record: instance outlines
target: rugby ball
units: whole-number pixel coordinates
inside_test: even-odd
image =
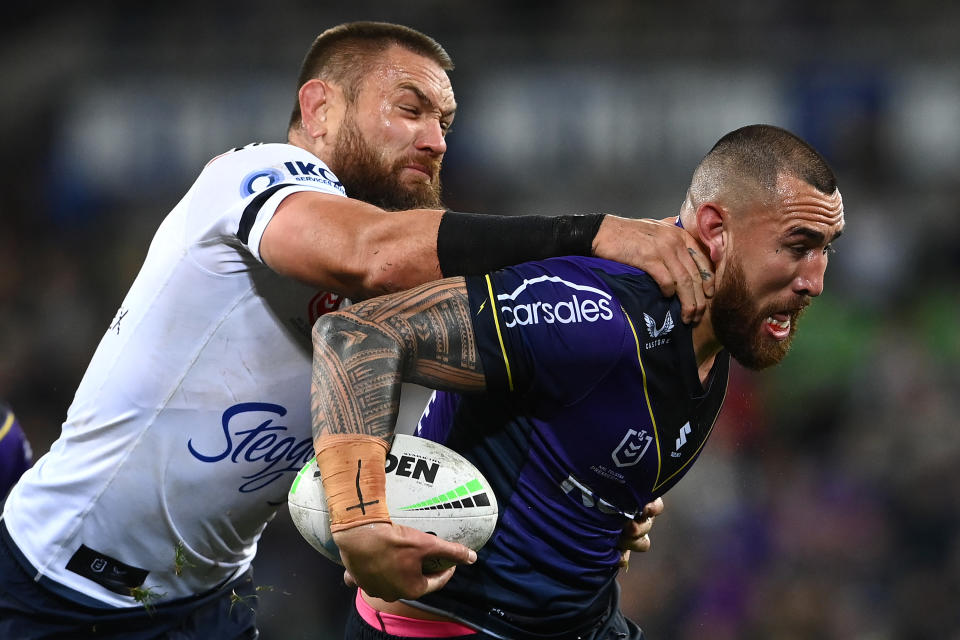
[[[386,495],[388,510],[392,522],[436,535],[445,540],[457,542],[478,551],[492,534],[497,522],[498,504],[488,482],[473,464],[456,452],[434,441],[405,434],[396,434],[386,460]],[[302,468],[292,483],[288,498],[288,504],[293,524],[309,544],[326,557],[339,564],[343,564],[331,533],[326,498],[315,457]],[[424,563],[424,573],[436,572],[448,566],[438,559]]]

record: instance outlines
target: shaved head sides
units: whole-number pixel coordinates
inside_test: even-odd
[[[688,195],[695,209],[700,203],[721,199],[732,205],[753,199],[767,200],[775,192],[778,176],[784,174],[796,176],[826,195],[838,189],[835,175],[824,158],[806,142],[786,130],[770,125],[750,125],[730,132],[718,141],[695,170]]]
[[[377,56],[392,46],[398,46],[436,62],[445,72],[455,68],[452,60],[443,47],[431,37],[409,27],[390,23],[362,21],[342,24],[324,31],[317,37],[304,58],[297,82],[297,90],[311,79],[318,78],[335,83],[342,88],[347,99],[352,102],[356,97],[361,80],[376,64]],[[291,128],[300,125],[301,115],[299,100],[295,101],[289,124]]]

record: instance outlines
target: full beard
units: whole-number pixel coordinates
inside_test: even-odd
[[[716,290],[711,307],[711,316],[714,332],[721,343],[740,364],[749,369],[760,370],[778,364],[788,353],[803,309],[809,302],[809,297],[797,296],[788,302],[770,305],[761,309],[755,305],[746,282],[745,272],[740,262],[731,262]],[[790,333],[786,339],[779,341],[768,335],[764,329],[766,318],[785,309],[795,309],[790,315]]]
[[[438,160],[417,158],[416,162],[431,167],[432,173],[430,180],[411,184],[403,182],[400,178],[402,169],[410,163],[410,158],[403,158],[390,165],[384,162],[363,137],[353,120],[348,119],[343,125],[336,142],[330,167],[342,184],[348,196],[377,206],[385,210],[396,211],[421,208],[443,209],[439,172],[440,164]]]

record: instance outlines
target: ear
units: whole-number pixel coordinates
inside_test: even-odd
[[[315,139],[322,137],[327,133],[326,113],[329,107],[332,94],[331,87],[323,81],[318,79],[311,79],[302,86],[298,93],[302,119],[304,129],[309,136]]]
[[[717,204],[708,202],[701,205],[696,212],[696,220],[697,230],[701,241],[708,249],[711,261],[716,265],[720,263],[725,253],[727,241],[726,233],[729,229],[728,213]]]

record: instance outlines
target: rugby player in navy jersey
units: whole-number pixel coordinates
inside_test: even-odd
[[[345,637],[383,640],[399,637],[642,639],[642,631],[618,611],[618,539],[622,527],[688,472],[711,433],[725,396],[730,356],[752,370],[773,366],[787,354],[801,312],[821,291],[831,245],[844,228],[843,202],[831,169],[817,152],[792,133],[767,125],[752,125],[726,134],[697,166],[677,220],[716,265],[716,292],[699,324],[683,325],[677,299],[663,296],[652,279],[640,270],[596,258],[568,257],[525,263],[480,277],[447,279],[359,304],[321,319],[314,327],[314,383],[312,394],[315,446],[334,521],[334,535],[345,564],[362,589]],[[474,563],[446,570],[453,575],[443,589],[425,595],[419,560],[406,549],[407,528],[390,523],[383,497],[385,455],[394,429],[402,380],[439,389],[417,427],[420,435],[451,446],[473,462],[493,485],[500,507],[497,529]],[[355,509],[361,488],[365,509]]]

